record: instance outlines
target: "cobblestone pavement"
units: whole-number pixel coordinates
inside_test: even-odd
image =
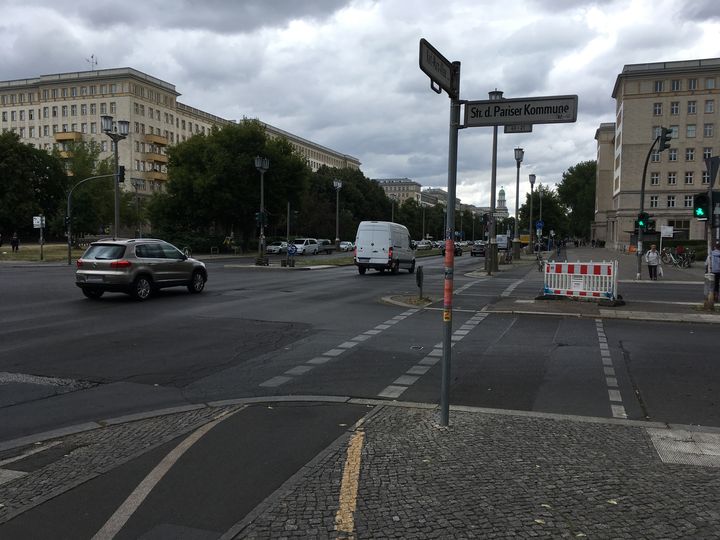
[[[105,427],[39,443],[31,446],[4,452],[0,457],[0,472],[13,472],[14,478],[0,485],[0,523],[4,523],[13,517],[69,490],[167,442],[193,430],[236,407],[204,408],[192,411],[166,415],[139,421]]]
[[[450,428],[437,427],[435,410],[385,406],[358,428],[364,431],[353,525],[337,531],[339,509],[346,503],[339,495],[344,486],[350,436],[343,439],[299,473],[225,536],[236,538],[496,538],[517,537],[568,538],[720,538],[720,467],[666,464],[659,457],[648,430],[638,423],[594,421],[538,415],[515,415],[452,411]]]

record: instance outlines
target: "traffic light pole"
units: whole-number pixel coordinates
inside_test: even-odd
[[[655,146],[659,141],[661,137],[659,135],[652,143],[645,160],[641,182],[639,212],[638,216],[644,213],[644,198],[646,174],[649,160]],[[643,247],[643,235],[644,227],[638,224],[637,257],[637,269],[636,280],[641,280]]]

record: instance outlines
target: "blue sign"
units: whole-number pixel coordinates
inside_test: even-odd
[[[536,228],[538,229],[542,229],[544,226],[544,222],[540,220],[536,221]]]
[[[295,244],[289,244],[287,250],[289,255],[295,255],[297,251],[297,248]]]

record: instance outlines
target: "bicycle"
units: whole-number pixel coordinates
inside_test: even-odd
[[[663,248],[661,255],[661,259],[664,264],[671,264],[677,268],[690,268],[690,259],[688,255],[683,254],[679,256],[674,255],[669,248]]]

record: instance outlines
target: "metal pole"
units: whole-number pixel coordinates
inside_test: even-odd
[[[645,160],[641,181],[639,212],[644,213],[644,204],[645,182],[646,174],[649,160],[654,148],[655,144],[659,142],[661,136],[657,136],[651,145]],[[638,226],[637,249],[637,269],[636,280],[641,280],[641,276],[643,244],[643,228]]]
[[[520,161],[517,161],[516,186],[516,193],[515,216],[515,222],[513,244],[513,259],[520,259],[520,250],[519,227],[518,221],[519,213],[519,185],[520,165]]]
[[[497,145],[498,127],[496,124],[493,129],[492,159],[491,182],[491,209],[489,238],[490,244],[490,263],[488,266],[488,275],[491,275],[493,271],[498,272],[498,255],[496,233],[496,191],[497,169]],[[502,100],[503,92],[496,90],[489,92],[489,100]]]
[[[528,248],[529,248],[530,253],[534,253],[533,230],[532,222],[533,206],[533,183],[531,182],[530,205],[529,228],[529,235],[530,235]]]
[[[67,197],[67,205],[68,227],[68,265],[71,265],[71,261],[72,255],[71,256],[72,242],[72,226],[71,203],[71,197],[73,192],[77,187],[86,182],[90,180],[101,178],[113,178],[116,176],[113,174],[106,175],[101,175],[89,177],[82,180],[76,183],[70,190]]]
[[[114,148],[114,168],[115,172],[114,185],[114,216],[113,239],[117,239],[119,226],[120,203],[119,180],[119,168],[118,139],[111,135],[111,139],[113,140]]]
[[[259,250],[259,257],[264,260],[265,254],[265,236],[264,232],[265,226],[264,199],[264,170],[260,170],[261,180],[260,207],[260,220],[261,222],[260,227]]]
[[[426,206],[422,205],[422,238],[420,239],[424,240],[425,238],[425,207]]]
[[[336,248],[339,248],[339,207],[339,188],[336,188],[336,223],[335,238],[335,242]]]
[[[444,284],[443,319],[443,348],[440,403],[440,426],[449,426],[450,380],[451,372],[452,322],[452,309],[454,258],[454,219],[456,190],[458,143],[458,136],[460,121],[459,85],[460,79],[460,62],[455,61],[453,65],[453,76],[458,95],[451,96],[449,136],[448,167],[448,201],[445,237]]]

